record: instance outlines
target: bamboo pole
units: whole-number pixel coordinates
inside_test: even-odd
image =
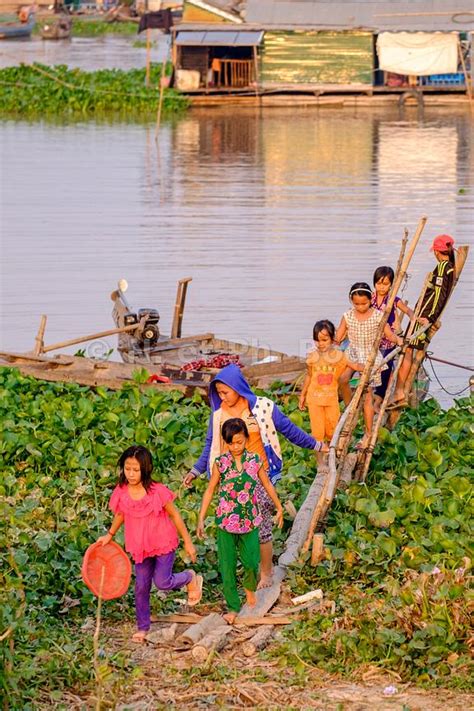
[[[400,352],[398,361],[395,368],[392,372],[389,381],[375,424],[371,433],[370,439],[362,469],[358,476],[358,481],[365,481],[369,468],[375,446],[377,441],[380,428],[384,421],[386,409],[392,394],[393,388],[396,382],[399,370],[403,361],[403,357],[406,351],[407,345],[404,345]],[[414,316],[409,325],[407,332],[407,340],[411,337],[422,306],[422,297],[418,301]],[[425,279],[424,285],[421,294],[425,293],[429,279],[429,274]],[[389,354],[392,355],[393,351]]]
[[[44,346],[44,336],[46,325],[47,319],[47,315],[42,315],[39,328],[37,334],[35,338],[35,346],[33,351],[35,355],[39,355],[43,352]]]
[[[141,323],[138,323],[123,327],[108,330],[71,339],[46,346],[41,351],[45,353],[55,350],[61,349],[68,346],[112,335],[120,333],[127,333],[136,330],[141,327]]]

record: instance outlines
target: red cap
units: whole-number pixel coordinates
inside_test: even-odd
[[[436,251],[443,252],[448,251],[450,246],[454,247],[454,239],[449,235],[445,234],[441,234],[434,238],[432,246],[430,251]]]

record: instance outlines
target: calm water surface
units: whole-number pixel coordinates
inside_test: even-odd
[[[348,306],[347,293],[352,282],[371,279],[374,268],[382,264],[395,265],[404,226],[413,233],[421,214],[430,218],[412,264],[405,294],[412,303],[434,261],[428,249],[433,236],[443,231],[454,235],[458,243],[473,243],[473,121],[466,109],[429,110],[420,122],[415,113],[400,117],[396,109],[370,110],[306,110],[296,107],[292,110],[194,110],[182,118],[163,124],[156,148],[152,126],[96,123],[60,125],[11,121],[0,124],[2,168],[1,203],[2,255],[2,348],[19,351],[31,348],[42,312],[48,315],[46,343],[112,327],[110,294],[120,276],[128,279],[131,304],[159,308],[163,333],[170,328],[177,279],[192,276],[184,324],[185,334],[211,330],[222,337],[270,344],[289,353],[304,353],[315,319],[329,318],[337,323]],[[465,364],[473,364],[473,259],[472,255],[432,346],[437,356]],[[467,386],[469,373],[439,365],[438,376],[451,392]]]

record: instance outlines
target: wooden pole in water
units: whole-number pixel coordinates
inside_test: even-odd
[[[469,74],[468,74],[464,57],[461,44],[459,38],[458,34],[458,52],[460,60],[464,75],[466,86],[466,92],[468,96],[469,101],[472,105],[473,96],[472,93],[472,89],[471,80]],[[472,66],[471,69],[472,72]]]
[[[166,79],[166,68],[168,56],[168,51],[167,49],[165,57],[163,61],[162,66],[160,77],[160,90],[158,106],[156,122],[155,131],[155,142],[158,142],[158,137],[161,120],[162,109],[164,96],[164,92]]]
[[[150,79],[151,49],[150,30],[148,27],[146,30],[146,76],[145,80],[146,86],[148,89],[150,85]]]

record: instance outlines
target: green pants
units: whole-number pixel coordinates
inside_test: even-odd
[[[245,571],[242,582],[244,588],[251,591],[255,591],[257,587],[257,581],[260,558],[260,550],[258,528],[244,534],[232,534],[218,527],[217,532],[217,542],[219,565],[223,586],[223,592],[229,611],[238,612],[241,607],[241,601],[238,593],[236,573],[238,557]]]

